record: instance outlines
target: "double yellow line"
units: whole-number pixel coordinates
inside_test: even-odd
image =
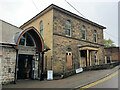
[[[119,71],[120,73],[120,70],[119,70],[114,73],[100,80],[90,84],[86,85],[80,88],[88,88],[89,88],[96,85],[97,84],[102,83],[104,81],[109,79],[118,74]],[[82,89],[80,89],[80,90],[81,90]]]

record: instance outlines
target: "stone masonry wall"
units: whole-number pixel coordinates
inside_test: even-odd
[[[3,47],[2,49],[3,51],[2,62],[1,60],[2,66],[2,74],[1,72],[2,76],[2,82],[3,84],[14,81],[15,65],[16,57],[16,50],[12,48]]]
[[[79,53],[77,46],[78,45],[90,45],[99,47],[98,53],[99,51],[99,56],[100,64],[103,64],[104,62],[104,50],[103,46],[101,46],[97,45],[84,42],[76,40],[70,39],[65,37],[54,35],[54,63],[53,61],[54,68],[53,68],[55,72],[61,72],[65,71],[66,67],[66,54],[67,48],[71,48],[71,50],[73,57],[72,55],[73,59],[72,57],[73,61],[73,68],[79,68],[79,61],[80,63],[79,58],[79,57],[78,53],[79,55],[78,51]],[[94,63],[91,64],[94,65]],[[93,63],[93,60],[92,61]]]
[[[94,37],[93,36],[94,30],[96,30],[97,36],[97,43],[104,45],[102,44],[104,44],[103,37],[103,30],[99,28],[87,23],[82,21],[83,20],[79,20],[71,16],[58,11],[54,10],[53,14],[54,16],[53,15],[54,25],[54,33],[61,34],[59,35],[64,35],[65,37],[66,33],[66,21],[69,20],[71,24],[71,37],[79,39],[82,39],[82,34],[81,29],[83,24],[86,28],[86,41],[94,42]]]
[[[79,51],[77,47],[77,45],[90,45],[99,47],[99,51],[98,49],[99,54],[100,64],[104,63],[104,52],[103,43],[104,45],[103,38],[103,30],[94,26],[84,22],[75,18],[70,16],[70,15],[65,14],[59,11],[54,10],[53,13],[54,13],[53,20],[54,27],[53,32],[54,32],[53,35],[53,58],[54,56],[53,65],[54,67],[53,68],[54,72],[58,73],[60,72],[64,72],[66,69],[66,52],[68,48],[71,48],[73,63],[73,68],[79,68],[80,60],[79,62],[79,57],[78,53]],[[71,24],[71,36],[66,36],[66,29],[65,31],[66,25],[66,21],[69,20]],[[83,24],[86,28],[86,40],[81,40],[82,37],[81,28]],[[93,35],[95,29],[97,32],[97,43],[94,43],[94,39]]]

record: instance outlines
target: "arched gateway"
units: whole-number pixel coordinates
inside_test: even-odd
[[[43,78],[43,60],[45,49],[45,47],[43,39],[37,29],[36,30],[33,26],[31,27],[30,27],[24,30],[19,33],[17,33],[15,37],[15,41],[17,45],[16,63],[15,74],[15,82],[18,79],[38,79],[42,80]]]

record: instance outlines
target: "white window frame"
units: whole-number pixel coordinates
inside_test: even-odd
[[[106,62],[108,63],[107,57],[109,57],[110,58],[110,62],[111,64],[111,56],[106,56]]]
[[[41,21],[40,24],[40,35],[42,36],[43,38],[43,21]],[[41,31],[42,31],[42,35],[41,35]],[[41,28],[42,25],[42,29]]]
[[[98,65],[98,61],[97,52],[95,52],[95,65]]]
[[[65,28],[65,35],[71,37],[71,24],[69,20],[66,21],[66,26],[70,26],[70,35],[68,35],[66,34],[66,30],[69,30]],[[67,24],[67,22],[68,22],[68,23]]]
[[[96,43],[98,42],[97,41],[97,33],[94,33],[95,36],[96,34],[96,42],[94,37],[94,40],[95,44]]]
[[[82,40],[87,40],[86,39],[86,28],[83,24],[81,30],[84,31],[85,31],[85,39],[82,37]],[[83,36],[83,33],[82,34]]]
[[[97,56],[97,55],[94,56],[96,57],[95,60],[95,65],[98,65],[98,61],[97,58],[98,59]]]
[[[26,32],[25,34],[28,34],[31,38],[33,42],[34,46],[29,46],[32,47],[36,47],[36,46],[35,42],[33,38],[30,34]],[[26,41],[27,35],[25,35],[25,41],[24,45],[19,45],[21,46],[30,47],[26,45]]]

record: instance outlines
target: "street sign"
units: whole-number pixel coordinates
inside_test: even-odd
[[[78,68],[80,69],[76,69],[76,73],[78,73],[83,72],[83,68]]]
[[[47,73],[47,80],[53,80],[53,70],[48,70]]]

